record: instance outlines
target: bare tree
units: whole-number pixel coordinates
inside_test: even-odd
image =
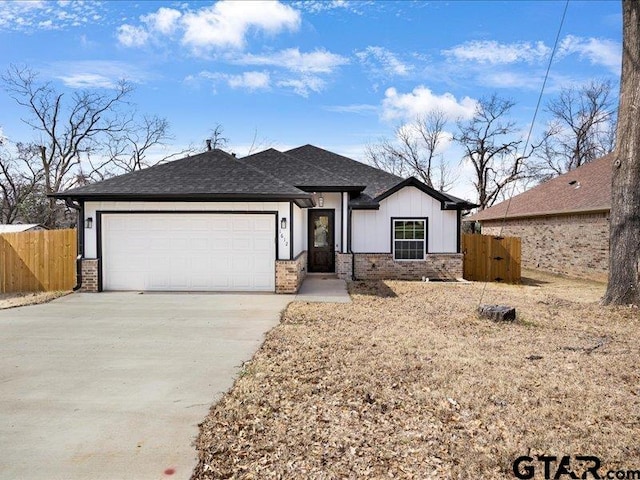
[[[224,129],[221,124],[217,123],[211,133],[210,137],[207,141],[208,146],[212,149],[223,149],[227,148],[229,143],[229,139],[223,135]]]
[[[247,152],[247,155],[250,155],[254,153],[259,150],[264,150],[272,147],[274,143],[272,140],[265,138],[258,139],[258,132],[257,128],[254,128],[254,132],[251,144]]]
[[[640,154],[640,123],[638,119],[637,110],[640,103],[640,1],[624,0],[622,4],[623,16],[623,46],[622,71],[615,153],[612,176],[612,201],[610,217],[610,250],[608,287],[602,302],[606,305],[630,305],[640,306],[640,214]]]
[[[31,160],[37,156],[38,151],[31,146],[18,143],[11,151],[3,148],[0,152],[0,223],[9,224],[22,219],[31,219],[30,212],[27,206],[32,203],[31,199],[37,192],[42,175],[42,171],[31,168],[36,163]]]
[[[462,146],[464,153],[464,158],[470,162],[474,170],[474,179],[473,183],[478,195],[479,210],[482,210],[493,205],[505,188],[515,182],[524,178],[528,175],[526,161],[539,145],[530,147],[528,153],[518,151],[524,140],[516,137],[517,128],[515,123],[508,118],[510,111],[515,104],[494,94],[490,97],[482,99],[478,102],[473,117],[466,121],[458,121],[458,133],[453,139]]]
[[[541,160],[539,167],[539,177],[544,178],[553,177],[571,170],[613,151],[615,140],[615,109],[612,105],[612,83],[608,80],[594,80],[580,87],[571,87],[563,88],[558,97],[549,102],[546,109],[552,118],[545,135],[544,143],[538,154]]]
[[[29,69],[12,66],[2,78],[7,91],[18,104],[26,108],[29,114],[23,121],[35,131],[39,137],[35,142],[39,147],[38,165],[42,167],[44,194],[52,193],[74,186],[78,180],[77,170],[84,155],[98,149],[100,144],[107,137],[124,131],[130,120],[120,114],[119,109],[124,103],[132,88],[128,83],[121,81],[113,90],[106,93],[91,91],[75,91],[68,97],[63,93],[56,91],[49,82],[39,83],[35,72]],[[49,211],[42,223],[48,226],[55,226],[60,212],[54,199],[49,199]]]
[[[414,122],[400,125],[395,130],[393,140],[382,137],[378,143],[367,145],[365,152],[367,159],[376,167],[400,176],[415,176],[429,186],[445,191],[450,189],[456,178],[455,176],[438,151],[441,147],[446,137],[445,127],[448,121],[444,112],[436,110],[416,118]]]

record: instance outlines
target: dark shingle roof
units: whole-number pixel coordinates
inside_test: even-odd
[[[243,162],[260,169],[266,171],[289,184],[298,187],[338,187],[345,188],[361,186],[363,189],[366,185],[362,183],[358,184],[356,179],[346,177],[341,175],[339,170],[331,170],[324,167],[320,164],[314,164],[298,157],[270,148],[270,149],[242,158]]]
[[[260,200],[293,199],[301,206],[312,206],[312,191],[348,191],[352,193],[350,205],[356,208],[377,208],[381,199],[410,183],[442,202],[442,208],[469,208],[469,203],[434,190],[414,179],[404,179],[373,167],[311,145],[306,145],[284,153],[271,149],[240,159],[217,149],[105,180],[100,182],[53,194],[58,198],[89,199],[169,199],[210,200],[253,199]]]
[[[68,190],[55,196],[62,197],[114,197],[123,196],[156,197],[191,196],[195,198],[220,197],[266,197],[309,198],[309,194],[257,168],[251,166],[220,150],[214,150],[108,179],[104,181]]]
[[[375,198],[404,180],[403,178],[397,176],[346,157],[334,153],[312,145],[306,145],[284,152],[288,154],[314,164],[320,165],[325,169],[332,171],[338,171],[344,176],[348,178],[356,184],[367,185],[360,197],[352,202],[354,205],[370,203]]]
[[[594,211],[605,211],[611,208],[611,187],[613,154],[609,154],[541,184],[519,195],[512,197],[510,203],[505,201],[484,210],[468,218],[469,221],[478,221],[500,219],[504,218],[507,210],[507,218],[528,217]]]
[[[371,166],[312,145],[306,145],[289,150],[285,153],[322,167],[330,171],[339,171],[341,175],[348,178],[353,184],[366,186],[364,191],[350,202],[351,206],[357,207],[378,206],[377,198],[406,182],[403,178]],[[472,208],[477,206],[466,201],[445,193],[434,190],[416,180],[412,185],[419,185],[422,190],[447,204],[455,205],[460,208]]]

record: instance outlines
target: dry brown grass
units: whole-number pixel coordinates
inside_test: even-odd
[[[69,291],[55,291],[51,292],[38,292],[12,293],[0,294],[0,310],[4,309],[48,302],[56,298],[69,294]]]
[[[640,468],[640,351],[638,343],[640,316],[637,309],[600,307],[598,302],[605,285],[525,272],[523,286],[488,285],[482,303],[502,303],[517,306],[518,320],[513,324],[497,324],[477,317],[475,311],[484,285],[405,282],[352,283],[352,304],[293,303],[234,385],[203,422],[197,445],[200,457],[193,479],[232,478],[416,478],[494,479],[514,478],[510,465],[520,454],[595,455],[603,459],[603,469]]]

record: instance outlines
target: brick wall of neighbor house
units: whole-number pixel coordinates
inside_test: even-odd
[[[335,257],[335,266],[336,274],[339,279],[347,280],[351,279],[352,271],[352,254],[348,253],[344,253],[336,252]]]
[[[425,261],[394,261],[392,254],[372,253],[355,253],[355,276],[357,280],[397,279],[402,280],[420,280],[424,277],[434,280],[452,280],[463,277],[463,254],[428,254]]]
[[[296,293],[300,287],[306,275],[307,257],[307,252],[303,251],[293,260],[277,260],[275,268],[275,289],[276,293],[286,294],[287,293]]]
[[[502,231],[502,236],[516,236],[521,238],[521,260],[523,268],[536,268],[564,275],[602,281],[607,281],[609,253],[609,213],[595,213],[591,214],[568,215],[507,220]],[[500,231],[501,221],[482,221],[482,234],[497,235]]]
[[[82,279],[82,285],[80,291],[83,292],[98,292],[98,259],[82,259],[81,267]]]

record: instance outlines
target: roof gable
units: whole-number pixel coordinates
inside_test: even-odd
[[[413,177],[410,177],[396,185],[374,199],[379,202],[400,190],[403,188],[410,186],[418,189],[424,193],[441,202],[441,210],[449,210],[468,209],[476,207],[477,205],[471,203],[436,190]]]
[[[400,177],[341,155],[334,153],[312,145],[305,145],[284,152],[312,164],[321,166],[324,169],[334,172],[339,172],[340,176],[344,177],[355,185],[365,185],[366,187],[361,196],[360,202],[366,203],[404,180]]]
[[[608,211],[611,206],[611,188],[613,153],[583,165],[576,169],[540,184],[506,201],[502,202],[469,217],[469,221],[479,221],[497,219],[507,218],[526,217],[594,211]]]

